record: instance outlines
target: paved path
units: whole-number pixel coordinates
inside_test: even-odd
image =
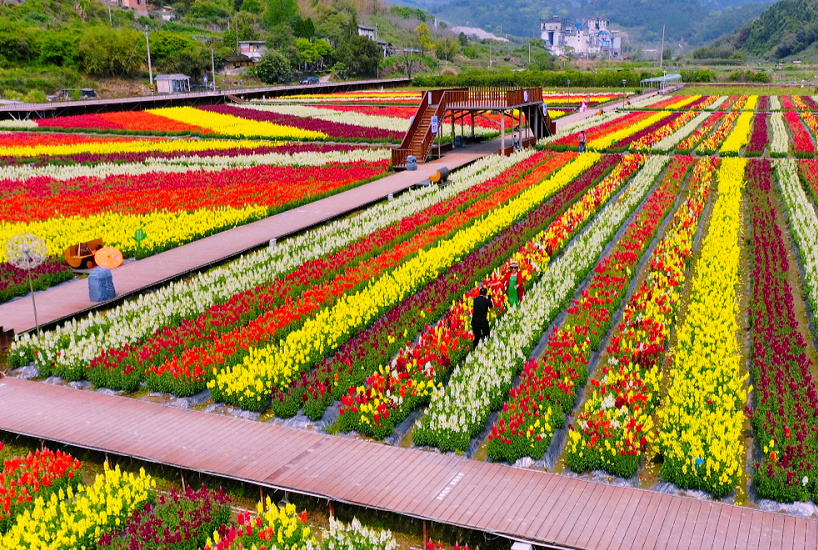
[[[752,549],[818,550],[818,521],[719,503],[600,483],[542,472],[471,460],[456,456],[408,449],[238,419],[42,383],[7,378],[0,380],[0,429],[37,438],[173,466],[333,500],[563,548],[624,549],[650,549],[659,548],[739,550]]]
[[[404,171],[273,216],[210,236],[142,260],[126,264],[112,271],[117,300],[187,274],[268,243],[272,239],[285,237],[386,198],[391,193],[398,193],[427,179],[443,165],[453,170],[499,150],[499,141],[489,141],[448,152],[441,159],[425,164],[420,164],[417,171]],[[87,280],[77,279],[49,289],[35,293],[38,317],[41,326],[51,324],[105,305],[89,301]],[[21,333],[36,328],[30,296],[0,305],[0,326]]]

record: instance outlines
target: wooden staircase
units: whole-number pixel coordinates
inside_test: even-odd
[[[431,121],[434,116],[438,116],[439,124],[442,123],[443,115],[446,111],[446,93],[442,91],[426,91],[423,95],[410,127],[399,147],[392,150],[392,164],[394,169],[405,169],[408,156],[413,156],[421,163],[425,161],[435,137],[431,132]]]

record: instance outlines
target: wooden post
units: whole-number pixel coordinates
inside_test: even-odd
[[[504,110],[500,110],[501,118],[501,155],[504,156],[505,154],[505,114]]]
[[[332,501],[330,500],[328,500],[328,505],[330,516],[331,517],[335,517],[334,505]]]
[[[426,520],[423,520],[423,546],[425,547],[428,545],[429,539],[428,525]]]
[[[456,111],[452,110],[451,115],[451,133],[452,149],[454,149],[455,135],[455,112]]]
[[[260,500],[262,508],[262,510],[265,510],[266,506],[264,493],[263,488],[262,486],[259,486],[260,496]]]
[[[186,492],[186,482],[184,474],[184,471],[180,469],[181,485],[183,493],[185,490]]]

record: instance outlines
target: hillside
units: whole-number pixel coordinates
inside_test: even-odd
[[[741,26],[759,14],[767,2],[755,0],[519,0],[508,4],[508,9],[498,10],[495,0],[396,0],[396,2],[428,10],[437,16],[454,24],[478,26],[490,31],[530,37],[538,35],[540,18],[554,16],[580,19],[595,16],[608,17],[614,26],[628,32],[632,43],[651,43],[661,41],[662,26],[666,24],[666,38],[669,43],[677,42],[701,44]]]
[[[779,59],[796,55],[814,49],[813,45],[818,41],[818,0],[782,0],[769,7],[760,17],[733,34],[728,42],[737,49],[751,55]]]

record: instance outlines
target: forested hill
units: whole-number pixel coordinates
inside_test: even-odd
[[[730,41],[735,48],[752,56],[759,56],[775,58],[782,58],[797,55],[809,50],[813,50],[818,39],[818,0],[782,0],[769,7],[759,18],[742,28],[732,36]]]

